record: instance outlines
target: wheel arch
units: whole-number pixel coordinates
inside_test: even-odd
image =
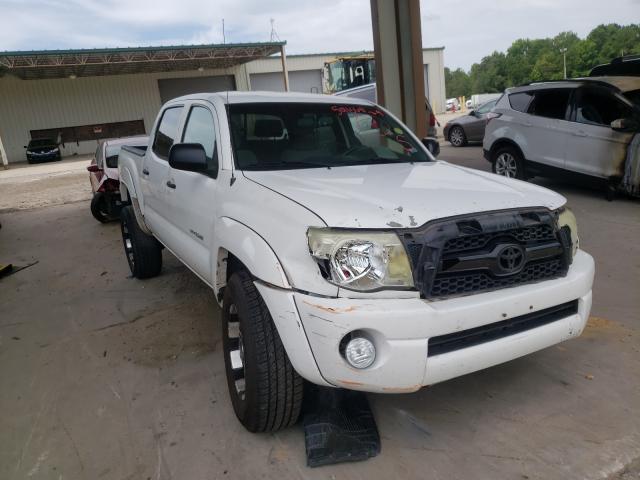
[[[280,261],[274,251],[264,238],[249,227],[238,221],[228,217],[222,217],[216,228],[217,244],[214,248],[215,253],[213,269],[213,283],[215,295],[218,301],[221,302],[223,290],[231,274],[239,268],[245,269],[256,279],[279,288],[290,289],[291,285],[287,277]]]
[[[500,148],[507,146],[512,147],[517,150],[521,157],[523,161],[527,161],[520,146],[514,141],[505,137],[494,142],[490,150],[490,158],[492,162],[496,153]]]

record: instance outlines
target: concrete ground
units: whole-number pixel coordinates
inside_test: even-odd
[[[0,262],[31,266],[0,281],[0,478],[116,480],[234,478],[385,479],[394,478],[473,479],[640,479],[640,264],[640,203],[626,198],[607,203],[600,191],[551,180],[534,180],[566,194],[579,220],[582,247],[594,255],[597,266],[592,317],[582,337],[515,361],[405,395],[369,395],[382,439],[382,454],[366,462],[310,469],[305,466],[304,437],[300,426],[272,435],[248,434],[235,419],[227,392],[221,348],[219,311],[208,288],[166,251],[162,276],[146,281],[130,279],[117,224],[100,225],[91,216],[87,199],[76,201],[89,187],[69,174],[66,194],[53,198],[53,206],[17,210],[8,205],[0,216]],[[487,170],[479,147],[456,149],[443,145],[441,159]],[[47,189],[61,193],[44,172],[32,177],[34,191],[47,198]],[[5,202],[10,181],[0,173],[0,191]]]

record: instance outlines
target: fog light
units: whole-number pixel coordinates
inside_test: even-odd
[[[347,361],[353,368],[363,369],[369,367],[374,362],[376,353],[373,343],[368,339],[361,337],[354,337],[347,343],[344,354]]]

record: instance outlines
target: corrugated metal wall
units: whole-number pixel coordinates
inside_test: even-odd
[[[26,161],[23,145],[28,144],[30,130],[143,119],[148,134],[161,104],[158,79],[202,77],[218,75],[234,75],[236,89],[248,91],[251,77],[259,73],[282,72],[280,57],[271,57],[229,69],[114,76],[48,80],[20,80],[11,76],[0,77],[0,136],[4,143],[9,162]],[[287,56],[292,90],[309,91],[321,80],[321,72],[325,62],[335,59],[337,54]],[[424,49],[423,54],[423,64],[428,65],[426,82],[430,96],[430,101],[437,113],[445,108],[444,70],[443,49]],[[91,141],[64,145],[63,155],[94,152],[97,142]]]
[[[143,119],[148,134],[161,105],[158,83],[159,78],[181,78],[230,74],[235,75],[236,86],[240,89],[247,89],[246,76],[242,67],[226,70],[164,73],[46,80],[21,80],[11,76],[0,77],[0,131],[10,163],[26,160],[23,146],[30,140],[29,130]],[[62,156],[93,152],[97,146],[95,141],[65,144]]]

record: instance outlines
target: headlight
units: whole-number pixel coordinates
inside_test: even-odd
[[[575,255],[579,247],[579,242],[578,229],[577,222],[575,216],[571,210],[567,207],[562,207],[556,211],[558,228],[567,228],[569,229],[572,247],[572,257]]]
[[[359,231],[350,231],[313,227],[308,230],[308,241],[311,255],[318,261],[326,278],[336,285],[350,289],[361,291],[368,291],[384,288],[413,288],[413,279],[410,264],[404,248],[397,235],[391,232]]]

